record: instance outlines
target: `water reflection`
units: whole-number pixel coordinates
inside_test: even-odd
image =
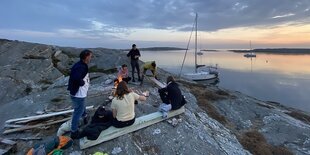
[[[220,73],[218,81],[209,83],[214,83],[222,87],[227,88],[232,90],[236,90],[263,100],[267,100],[279,102],[286,105],[310,112],[310,101],[309,97],[310,87],[310,55],[286,55],[266,54],[256,53],[257,57],[255,58],[247,58],[243,57],[243,53],[236,53],[224,51],[218,52],[204,52],[204,54],[198,57],[198,64],[213,65],[218,64]],[[179,74],[182,61],[185,51],[167,51],[163,52],[157,51],[156,52],[150,51],[142,51],[142,60],[146,61],[151,60],[155,60],[160,68],[164,68],[166,70],[175,74]],[[183,70],[183,73],[194,71],[194,53],[189,53],[185,62]],[[208,81],[203,81],[204,84],[208,84]]]

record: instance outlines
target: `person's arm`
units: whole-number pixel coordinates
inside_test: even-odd
[[[77,82],[79,85],[80,86],[84,86],[85,83],[83,79],[84,78],[83,75],[84,71],[85,73],[84,68],[80,67],[78,68],[76,68],[72,70],[72,76],[71,74],[73,81]]]
[[[132,52],[132,50],[130,50],[127,55],[127,57],[130,57]]]
[[[146,99],[146,98],[147,97],[143,96],[140,95],[138,99],[138,100],[143,101],[147,100]]]
[[[157,90],[159,91],[157,92],[162,93],[166,93],[167,91],[167,87],[165,87]]]
[[[140,58],[141,56],[140,51],[137,49],[137,53]]]
[[[114,118],[116,118],[117,110],[116,109],[112,109],[113,117]]]
[[[139,95],[135,93],[133,93],[135,100],[144,101],[146,100],[146,97],[141,95]]]

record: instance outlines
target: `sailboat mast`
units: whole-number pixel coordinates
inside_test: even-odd
[[[195,24],[195,73],[197,73],[197,24],[198,20],[197,22],[198,18],[198,13],[196,13]]]

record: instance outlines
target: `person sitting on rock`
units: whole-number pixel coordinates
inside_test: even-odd
[[[128,76],[128,68],[126,64],[123,64],[120,69],[117,76],[118,78],[113,81],[115,82],[117,81],[118,84],[120,81],[125,81],[127,84],[131,79],[132,78]]]
[[[162,112],[163,116],[163,118],[166,118],[170,110],[176,110],[182,107],[186,102],[184,97],[181,92],[178,85],[175,81],[175,80],[172,76],[168,76],[167,79],[167,86],[158,90],[160,97],[163,103],[159,105],[159,111]]]
[[[82,131],[79,135],[78,138],[88,137],[86,138],[89,140],[96,140],[99,136],[101,132],[102,131],[108,128],[112,125],[113,116],[112,111],[107,109],[103,106],[99,106],[101,107],[98,107],[94,115],[91,120],[90,124],[87,125]]]
[[[129,90],[125,81],[121,81],[118,85],[115,92],[115,96],[113,100],[112,99],[111,107],[113,114],[114,120],[113,118],[112,125],[117,128],[120,128],[132,125],[135,121],[135,113],[134,109],[135,105],[135,100],[145,101],[146,97],[145,96],[141,96]]]

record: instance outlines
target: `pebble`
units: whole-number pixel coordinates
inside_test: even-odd
[[[117,154],[123,151],[122,150],[120,147],[117,147],[113,148],[113,149],[111,153],[113,154]]]

